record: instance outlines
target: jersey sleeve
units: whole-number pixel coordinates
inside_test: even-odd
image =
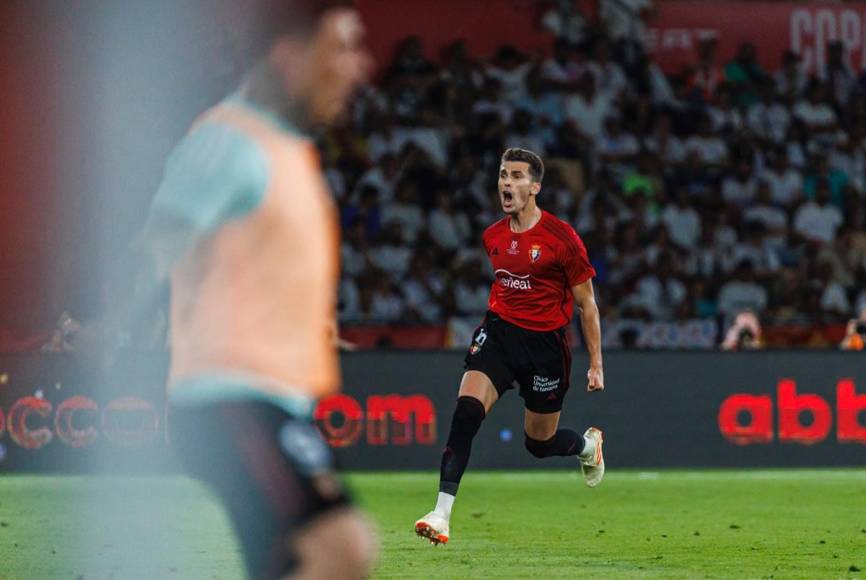
[[[226,222],[251,212],[261,203],[267,186],[268,172],[266,158],[256,143],[233,128],[209,123],[193,130],[178,144],[167,161],[163,179],[156,193],[151,208],[151,215],[165,216],[184,224],[199,236],[207,235]]]
[[[224,223],[252,212],[263,200],[268,183],[268,169],[266,157],[257,144],[233,128],[215,124],[205,124],[194,129],[177,145],[167,161],[162,181],[152,201],[149,217],[138,243],[148,249],[155,261],[163,265],[162,270],[177,260],[197,241],[210,235]]]
[[[568,240],[564,244],[561,257],[569,288],[581,284],[594,277],[597,274],[589,260],[586,248],[582,241],[573,228],[568,227]]]

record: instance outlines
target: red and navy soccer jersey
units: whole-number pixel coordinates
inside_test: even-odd
[[[520,233],[511,232],[509,216],[490,226],[483,234],[483,242],[495,274],[489,300],[489,309],[507,321],[529,330],[548,331],[562,327],[570,321],[573,313],[573,296],[570,289],[595,276],[595,271],[589,261],[585,245],[572,227],[544,210],[538,223],[527,231]]]

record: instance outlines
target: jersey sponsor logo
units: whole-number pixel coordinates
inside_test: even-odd
[[[516,255],[519,253],[518,244],[518,240],[511,240],[510,245],[506,252],[511,255]]]
[[[559,386],[561,378],[552,379],[543,376],[533,375],[533,381],[532,390],[538,392],[548,392],[556,390]]]
[[[518,275],[504,269],[497,269],[495,273],[499,278],[499,284],[506,288],[521,290],[531,290],[532,288],[530,280],[529,281],[530,275]]]
[[[529,251],[529,256],[532,263],[536,262],[540,258],[541,254],[541,246],[537,244],[534,244]]]
[[[485,330],[482,326],[479,330],[470,348],[470,354],[473,355],[478,353],[481,349],[487,338],[487,335]]]

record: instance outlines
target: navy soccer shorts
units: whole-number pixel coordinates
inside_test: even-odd
[[[482,324],[475,332],[465,359],[465,369],[480,371],[489,377],[501,398],[507,390],[518,387],[520,396],[524,399],[526,408],[536,413],[550,413],[561,411],[565,395],[568,390],[572,356],[571,349],[565,327],[546,332],[528,330],[507,322],[494,313],[488,311]]]
[[[172,404],[170,411],[172,444],[190,475],[211,486],[226,508],[243,548],[246,565],[251,577],[279,577],[291,571],[296,562],[287,538],[317,516],[331,509],[348,504],[348,498],[334,471],[332,452],[310,420],[296,418],[277,405],[263,401],[243,400],[190,405]]]

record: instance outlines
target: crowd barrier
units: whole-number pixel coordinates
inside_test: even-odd
[[[791,466],[863,465],[866,461],[866,362],[858,352],[791,352],[747,353],[667,352],[614,352],[605,356],[606,390],[602,393],[586,393],[584,376],[586,361],[581,353],[576,357],[561,424],[581,430],[592,424],[605,430],[607,461],[612,468]],[[163,386],[166,364],[164,354],[128,353],[111,378],[92,370],[87,361],[71,356],[0,357],[0,471],[81,471],[150,472],[177,469],[171,451],[171,417],[167,414]],[[352,469],[435,469],[445,441],[462,368],[462,353],[445,351],[405,352],[379,351],[348,354],[344,358],[344,392],[319,402],[313,417],[344,468]],[[523,405],[516,392],[509,391],[487,417],[473,447],[472,468],[525,468],[541,464],[523,448]],[[575,467],[572,458],[544,460],[545,467]]]

